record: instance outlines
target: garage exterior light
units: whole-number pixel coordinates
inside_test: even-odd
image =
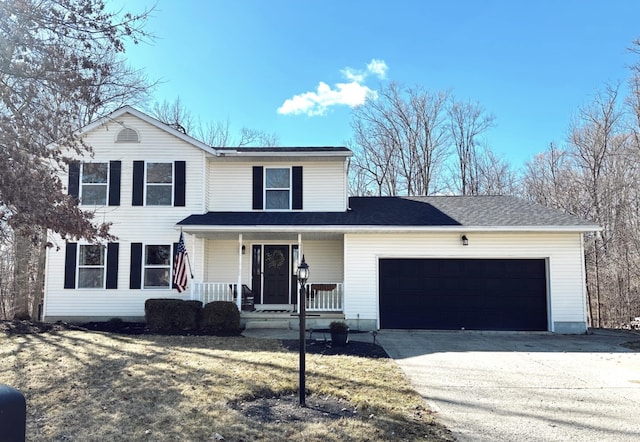
[[[467,237],[466,235],[462,235],[461,237],[462,245],[464,246],[468,246],[469,242]]]

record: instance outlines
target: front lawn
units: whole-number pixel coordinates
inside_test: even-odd
[[[288,440],[296,441],[453,440],[447,430],[435,421],[419,395],[412,390],[401,372],[392,360],[336,355],[307,354],[307,385],[309,410],[305,413],[297,413],[298,354],[283,348],[278,341],[237,337],[141,335],[131,336],[85,331],[59,331],[50,333],[11,335],[0,334],[0,382],[21,390],[27,399],[27,441],[101,441],[105,440],[194,441],[223,440],[227,441]]]

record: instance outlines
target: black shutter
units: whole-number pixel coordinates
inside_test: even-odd
[[[172,257],[172,269],[171,271],[172,275],[172,279],[171,283],[172,289],[176,289],[176,285],[173,281],[173,276],[174,278],[173,271],[174,267],[175,269],[175,262],[177,253],[178,243],[173,243],[173,247],[172,252],[173,250]]]
[[[109,168],[109,181],[108,204],[110,206],[119,206],[120,204],[121,175],[121,161],[110,161]]]
[[[119,254],[119,243],[107,243],[107,257],[106,280],[106,289],[117,289],[118,266]]]
[[[302,166],[297,166],[292,168],[292,210],[303,210],[303,179]]]
[[[186,180],[186,165],[185,161],[175,161],[174,166],[174,206],[185,207]]]
[[[131,253],[130,276],[130,289],[141,289],[142,263],[142,243],[131,243]]]
[[[65,253],[65,260],[64,283],[64,289],[75,289],[76,269],[77,243],[67,243]]]
[[[73,197],[79,200],[79,191],[80,169],[80,162],[71,162],[69,165],[69,169],[68,194]]]
[[[133,178],[132,201],[132,206],[143,206],[144,184],[144,161],[133,161]]]
[[[259,166],[253,166],[253,210],[263,210],[263,167]]]

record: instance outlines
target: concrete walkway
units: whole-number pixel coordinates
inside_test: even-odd
[[[411,383],[459,440],[466,441],[640,441],[640,352],[626,349],[619,344],[631,341],[640,341],[640,336],[620,332],[570,336],[562,335],[523,333],[396,331],[379,332],[377,340],[406,374]]]

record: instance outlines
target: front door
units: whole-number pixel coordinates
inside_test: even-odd
[[[290,282],[289,245],[264,245],[264,261],[263,259],[264,271],[263,304],[290,304],[289,296]]]

